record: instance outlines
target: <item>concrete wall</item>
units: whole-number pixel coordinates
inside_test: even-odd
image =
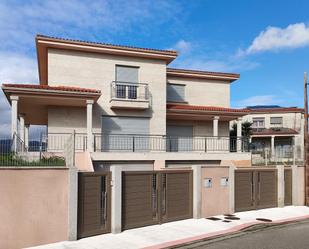
[[[222,107],[230,107],[230,84],[229,82],[213,80],[203,79],[184,78],[176,77],[168,77],[168,83],[185,84],[185,99],[188,104],[193,105],[219,106]]]
[[[0,249],[15,249],[60,241],[68,239],[68,185],[69,178],[67,169],[2,169],[0,171],[0,194],[1,198],[0,207]]]
[[[208,167],[203,167],[202,169],[201,186],[202,184],[201,191],[201,217],[208,217],[221,214],[229,213],[229,192],[230,194],[229,186],[224,187],[220,185],[221,177],[229,177],[229,167],[220,166],[218,167]],[[207,189],[204,185],[204,178],[212,178],[212,187]]]
[[[126,115],[151,117],[150,122],[150,133],[164,136],[166,127],[165,123],[166,117],[166,65],[165,61],[138,58],[98,54],[63,50],[49,49],[48,54],[48,84],[54,86],[58,85],[83,87],[101,90],[102,95],[94,106],[93,113],[93,124],[94,132],[101,132],[101,115]],[[148,84],[151,95],[151,109],[144,111],[128,111],[124,110],[120,111],[115,111],[110,108],[111,90],[110,83],[115,80],[115,69],[116,65],[139,66],[139,82]],[[49,132],[60,132],[66,130],[70,131],[75,128],[80,132],[86,131],[86,108],[75,108],[54,107],[50,107],[48,113],[48,124]]]

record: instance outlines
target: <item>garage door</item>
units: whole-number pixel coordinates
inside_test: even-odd
[[[235,211],[243,211],[257,209],[275,207],[277,206],[277,173],[276,169],[250,169],[246,170],[235,170]]]
[[[122,221],[123,229],[127,229],[177,220],[192,218],[192,198],[193,194],[192,187],[192,171],[173,171],[165,172],[151,171],[149,172],[123,172],[122,212]]]
[[[110,206],[111,202],[110,187],[110,172],[90,172],[88,173],[79,173],[78,186],[78,238],[81,238],[105,233],[109,233],[111,228],[110,215]]]
[[[122,117],[102,116],[102,151],[145,151],[149,150],[149,118],[139,117]]]
[[[157,182],[157,174],[153,172],[124,172],[122,176],[122,219],[123,229],[126,229],[144,226],[158,223],[157,200],[158,193]]]
[[[284,204],[287,205],[292,205],[292,171],[289,167],[289,169],[285,169],[284,172],[285,191],[285,195]]]

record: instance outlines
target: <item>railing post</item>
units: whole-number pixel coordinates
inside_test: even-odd
[[[42,131],[40,134],[40,140],[39,153],[40,151],[39,155],[40,161],[42,158]]]
[[[135,151],[135,137],[133,136],[132,144],[133,142],[132,146],[133,145],[132,151],[133,150],[134,153]]]
[[[205,137],[205,152],[207,152],[207,137]]]
[[[94,152],[96,152],[96,138],[95,134],[93,134],[94,142]]]

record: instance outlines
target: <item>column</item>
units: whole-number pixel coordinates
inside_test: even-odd
[[[201,201],[202,195],[201,197],[202,185],[201,181],[202,179],[202,169],[200,165],[194,165],[196,166],[192,166],[193,172],[193,218],[197,219],[201,218],[201,205],[202,205]]]
[[[92,115],[93,105],[94,101],[92,100],[88,100],[86,101],[87,105],[87,151],[89,152],[93,152],[93,141],[92,124]]]
[[[29,144],[29,129],[30,125],[28,124],[26,125],[25,126],[25,149],[28,150]]]
[[[229,168],[229,180],[228,184],[229,190],[229,213],[232,214],[235,212],[235,173],[236,167],[234,165],[230,165]]]
[[[271,136],[271,159],[274,160],[275,158],[275,136]]]
[[[19,135],[20,133],[20,139],[23,141],[21,142],[25,142],[25,116],[24,114],[20,114],[19,116],[20,124],[20,131]]]
[[[278,165],[276,166],[277,170],[277,188],[278,192],[277,195],[278,207],[283,207],[284,205],[285,191],[284,174],[284,165]]]
[[[218,126],[219,116],[215,116],[213,120],[213,136],[216,137],[218,136]]]
[[[18,120],[18,103],[19,97],[17,96],[10,96],[11,102],[11,109],[12,107],[11,114],[11,136],[13,139],[13,135],[16,134],[17,134]]]
[[[242,148],[242,118],[238,118],[237,121],[237,152],[241,152]]]
[[[112,209],[111,216],[111,232],[114,233],[120,233],[122,230],[122,197],[121,199],[122,193],[122,168],[119,166],[111,166],[110,168],[112,181],[111,182],[112,187],[111,188],[111,211]]]

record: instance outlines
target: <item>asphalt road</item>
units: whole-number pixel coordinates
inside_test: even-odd
[[[304,221],[290,224],[261,228],[247,231],[237,234],[229,236],[208,241],[202,241],[176,248],[189,249],[195,249],[199,248],[201,249],[205,248],[210,249],[309,249],[309,220]]]

